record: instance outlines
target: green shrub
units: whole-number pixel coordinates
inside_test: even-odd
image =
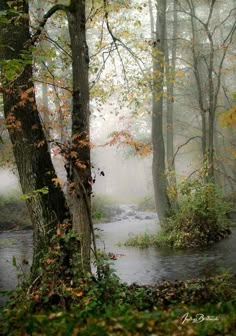
[[[152,234],[146,233],[147,232],[143,233],[142,233],[135,235],[130,236],[128,240],[124,243],[125,246],[129,246],[145,248],[156,244],[156,236]]]
[[[229,208],[229,203],[225,202],[220,192],[213,183],[207,183],[201,180],[185,180],[179,187],[180,205],[173,215],[169,217],[163,225],[162,229],[157,238],[159,244],[163,245],[165,244],[180,248],[202,246],[218,241],[226,236],[230,233],[229,226],[229,221],[227,215]]]

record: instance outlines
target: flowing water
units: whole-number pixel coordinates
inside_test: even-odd
[[[216,244],[207,247],[194,249],[186,251],[174,251],[170,249],[162,249],[154,247],[146,248],[125,247],[119,244],[126,241],[129,236],[143,232],[151,233],[157,231],[159,227],[155,213],[144,213],[133,210],[132,206],[123,206],[122,212],[119,217],[114,218],[113,223],[96,224],[97,243],[99,248],[104,250],[117,260],[112,260],[112,267],[123,281],[130,283],[134,282],[142,284],[151,284],[161,280],[187,279],[197,277],[201,277],[213,275],[225,270],[235,271],[236,267],[236,229],[232,229],[232,235],[228,238]],[[18,281],[17,273],[28,273],[32,256],[32,231],[13,231],[0,233],[0,290],[14,289]],[[12,260],[15,256],[18,267],[13,266]],[[4,299],[0,298],[0,305]]]

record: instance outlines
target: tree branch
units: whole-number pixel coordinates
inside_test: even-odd
[[[107,8],[107,0],[103,0],[104,14],[104,16],[108,32],[110,35],[112,39],[116,49],[122,65],[124,73],[125,75],[125,70],[122,58],[119,51],[118,46],[119,48],[118,41],[120,45],[129,52],[129,53],[137,63],[138,66],[143,73],[143,70],[140,64],[141,62],[144,67],[145,67],[145,65],[142,59],[139,58],[123,41],[119,38],[114,35],[109,23],[109,14]]]
[[[202,138],[199,136],[196,136],[189,138],[186,142],[178,146],[178,147],[174,155],[172,160],[172,164],[171,164],[173,167],[175,160],[175,159],[180,149],[186,145],[191,141],[197,138]]]
[[[54,45],[57,49],[61,51],[67,56],[71,59],[72,59],[72,55],[65,50],[60,44],[49,36],[48,31],[46,34],[46,39]]]
[[[66,12],[68,11],[69,7],[61,4],[57,4],[55,5],[49,9],[49,11],[45,14],[44,14],[43,18],[36,31],[33,35],[30,42],[33,46],[39,38],[46,24],[48,19],[54,14],[58,11],[60,10]]]

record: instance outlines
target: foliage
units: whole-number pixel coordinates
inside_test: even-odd
[[[220,121],[222,125],[222,126],[227,127],[232,126],[236,126],[236,104],[235,106],[236,98],[236,94],[235,92],[232,96],[234,103],[234,105],[229,110],[225,112],[220,115]]]
[[[179,206],[165,222],[158,233],[154,235],[146,233],[132,236],[125,242],[125,246],[130,246],[147,247],[151,245],[162,246],[170,246],[176,248],[187,248],[207,245],[213,243],[222,239],[230,234],[228,214],[230,208],[230,204],[227,200],[226,201],[213,183],[206,183],[202,180],[188,180],[188,179],[181,183],[178,189],[180,202]]]
[[[179,189],[180,205],[173,215],[169,217],[163,227],[158,239],[160,244],[166,244],[180,248],[201,246],[218,241],[226,236],[230,233],[229,226],[229,222],[227,217],[227,213],[229,210],[229,204],[224,201],[220,192],[213,183],[206,183],[202,178],[195,180],[187,179],[180,184]]]
[[[116,145],[130,146],[134,151],[135,155],[137,155],[144,158],[145,157],[149,155],[152,151],[150,143],[146,143],[138,140],[135,140],[131,134],[127,130],[123,130],[119,132],[114,132],[110,135],[111,139],[107,144],[111,146]]]
[[[0,222],[0,226],[2,230],[5,229],[5,230],[13,228],[22,228],[30,226],[31,224],[27,209],[25,204],[20,198],[20,194],[16,192],[11,192],[13,193],[3,194],[5,195],[0,195],[0,211],[1,215]]]
[[[175,281],[165,281],[156,286],[140,286],[135,284],[128,286],[122,283],[112,272],[104,273],[100,281],[94,281],[91,277],[79,282],[79,290],[72,287],[68,292],[70,304],[65,307],[61,304],[63,300],[59,303],[48,305],[46,301],[38,305],[23,291],[17,291],[18,299],[12,298],[8,305],[0,311],[1,334],[11,336],[20,334],[25,335],[90,335],[166,335],[232,335],[235,327],[235,319],[236,299],[234,280],[231,275],[223,275],[203,280]],[[217,321],[205,321],[201,323],[182,323],[183,317],[187,313],[191,316],[199,315],[219,317]]]
[[[130,236],[128,240],[126,241],[124,245],[127,246],[131,246],[144,248],[148,247],[152,245],[156,245],[157,244],[156,235],[150,234],[149,234],[145,232],[140,234]]]
[[[37,193],[45,195],[49,193],[48,187],[45,186],[45,187],[38,189],[34,190],[32,193],[24,194],[21,196],[22,200],[27,200],[33,197],[37,194],[39,194]]]
[[[236,126],[236,105],[234,106],[228,111],[223,114],[220,119],[222,123],[222,125],[226,127],[231,126]]]

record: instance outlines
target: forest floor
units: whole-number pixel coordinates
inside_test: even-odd
[[[154,286],[141,286],[134,284],[130,286],[121,283],[116,275],[112,274],[98,282],[91,282],[81,281],[78,287],[64,288],[64,293],[62,297],[55,293],[42,297],[34,292],[28,299],[26,293],[14,292],[10,302],[0,310],[0,335],[4,336],[23,335],[74,336],[81,335],[92,336],[129,335],[146,336],[144,335],[157,336],[167,335],[174,336],[199,335],[206,336],[213,335],[236,336],[236,296],[235,275],[223,275],[202,280],[176,281],[164,281]]]

